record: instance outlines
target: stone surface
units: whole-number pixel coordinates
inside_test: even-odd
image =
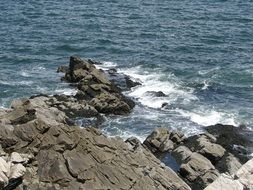
[[[236,158],[233,154],[229,153],[227,153],[227,154],[223,156],[223,158],[214,166],[220,171],[218,172],[222,173],[229,172],[227,173],[232,174],[235,173],[240,167],[241,169],[242,164],[240,163],[238,158]]]
[[[156,128],[146,139],[144,142],[144,146],[145,144],[153,153],[166,152],[166,151],[174,149],[174,144],[170,139],[170,132],[165,128]]]
[[[253,143],[248,136],[252,136],[252,132],[245,127],[243,126],[237,127],[230,125],[226,125],[218,124],[216,125],[206,127],[207,132],[215,136],[217,140],[217,144],[219,144],[225,148],[225,149],[233,154],[238,158],[239,158],[240,162],[245,163],[249,158],[247,148],[250,148],[252,151]]]
[[[215,180],[212,184],[205,188],[205,190],[244,190],[244,187],[239,181],[233,180],[234,179],[230,176],[225,174],[222,174],[219,178]]]
[[[179,173],[182,178],[194,189],[203,189],[218,178],[219,175],[226,172],[232,174],[238,170],[242,165],[240,159],[233,154],[234,150],[232,151],[226,150],[222,145],[224,144],[218,144],[220,136],[214,134],[206,133],[191,136],[187,138],[184,135],[177,131],[170,131],[165,128],[156,128],[147,138],[144,142],[144,145],[150,150],[161,160],[163,160],[167,153],[171,154],[176,161],[179,166]],[[172,146],[167,146],[167,144],[172,144]],[[164,149],[164,147],[172,147],[168,148]]]
[[[101,134],[99,130],[90,127],[82,128],[68,124],[70,119],[63,109],[59,108],[67,102],[73,102],[67,97],[52,97],[41,95],[22,100],[13,102],[12,107],[14,113],[6,113],[8,119],[16,117],[16,109],[22,109],[25,114],[27,109],[35,110],[32,116],[27,117],[26,122],[19,120],[12,124],[12,130],[8,130],[8,134],[14,138],[16,143],[8,144],[8,138],[0,138],[5,152],[12,152],[8,159],[11,165],[9,171],[5,169],[2,173],[9,173],[7,178],[1,177],[1,186],[11,185],[20,189],[104,189],[156,189],[160,190],[171,189],[190,189],[190,187],[172,170],[164,165],[149,151],[137,140],[132,139],[126,142],[119,138],[108,138]],[[6,115],[2,115],[2,120]]]
[[[241,167],[238,171],[231,175],[225,174],[220,175],[214,182],[205,188],[205,190],[215,190],[219,189],[224,190],[232,190],[230,189],[237,190],[252,190],[253,188],[253,159],[251,159]]]
[[[73,82],[77,83],[78,92],[76,96],[77,99],[87,100],[89,106],[96,108],[92,110],[87,108],[90,113],[94,116],[97,112],[106,114],[112,114],[121,115],[130,113],[130,112],[134,106],[134,102],[128,98],[123,95],[120,88],[116,86],[114,82],[109,80],[108,76],[105,72],[97,68],[93,65],[91,61],[87,60],[83,60],[79,58],[75,57],[70,57],[70,61],[69,68],[66,73],[64,79],[69,82]],[[75,108],[78,108],[78,106],[72,104],[67,106],[72,108],[73,112],[76,112]],[[80,116],[88,115],[84,112],[85,108],[81,107],[78,111],[80,115],[80,110],[84,111]],[[113,74],[109,72],[109,75],[114,75],[116,71]]]
[[[224,155],[226,150],[220,145],[216,143],[216,138],[211,135],[207,133],[203,133],[205,134],[196,135],[189,137],[185,143],[185,145],[191,149],[192,151],[197,152],[201,154],[207,158],[214,164],[216,164]]]

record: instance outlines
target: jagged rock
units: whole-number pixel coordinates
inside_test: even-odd
[[[177,144],[181,144],[186,138],[182,132],[178,131],[173,131],[170,133],[170,137],[169,137],[173,142]]]
[[[13,132],[14,128],[12,125],[6,125],[6,124],[4,125],[0,124],[0,143],[2,147],[3,148],[11,146],[17,143],[17,139],[16,138],[14,134],[13,136]]]
[[[86,100],[90,106],[94,107],[98,112],[108,114],[117,114],[121,115],[124,114],[128,114],[134,106],[134,102],[127,98],[121,93],[121,89],[108,79],[107,73],[97,68],[92,64],[93,62],[85,60],[75,57],[70,57],[70,62],[68,71],[65,75],[65,79],[69,82],[78,82],[77,87],[79,91],[77,93],[75,97],[79,100]],[[98,113],[92,112],[93,110],[89,108],[81,108],[83,113],[85,109],[93,115],[93,116]],[[65,107],[61,105],[60,109],[67,113],[72,118],[72,112],[66,112]],[[68,110],[71,111],[77,106],[70,106],[72,109]],[[86,113],[81,114],[78,109],[78,114],[84,116]]]
[[[13,109],[30,109],[35,109],[35,118],[24,123],[20,119],[18,123],[13,124],[13,129],[7,132],[16,139],[16,143],[3,147],[7,152],[14,151],[19,153],[12,153],[10,160],[15,164],[11,167],[11,178],[15,178],[15,181],[9,179],[9,185],[17,186],[23,179],[23,183],[18,187],[25,189],[45,189],[49,188],[56,189],[74,189],[78,188],[89,189],[143,189],[190,189],[190,187],[178,177],[176,173],[162,164],[158,159],[142,146],[139,141],[133,140],[126,142],[118,138],[106,138],[99,130],[92,128],[83,128],[72,126],[68,126],[66,122],[67,117],[65,113],[56,108],[64,104],[60,101],[66,101],[71,102],[68,97],[59,97],[38,96],[22,101],[16,101],[13,105]],[[24,163],[26,167],[26,174],[23,166],[19,163]],[[4,186],[8,183],[5,178]],[[4,181],[3,176],[0,180]],[[145,181],[145,184],[139,183]]]
[[[144,142],[144,146],[145,145],[154,153],[165,152],[174,148],[174,143],[169,139],[170,135],[170,132],[165,128],[156,128],[146,139]]]
[[[131,109],[131,106],[124,101],[123,101],[119,98],[118,97],[108,93],[101,93],[101,94],[97,96],[90,101],[90,104],[95,107],[96,110],[98,110],[98,112],[108,114],[112,113],[117,115],[121,115],[130,113]]]
[[[6,186],[7,186],[9,182],[8,178],[1,170],[0,168],[0,189],[2,189]]]
[[[133,88],[133,87],[141,85],[141,82],[135,81],[132,80],[129,76],[125,76],[126,87],[129,88]]]
[[[180,165],[187,162],[187,160],[191,155],[192,153],[190,149],[185,146],[180,146],[178,147],[172,151],[172,156],[174,157],[178,164],[180,164]]]
[[[59,68],[58,66],[57,73],[61,73],[59,72],[63,73],[67,73],[68,71],[68,66],[60,66]]]

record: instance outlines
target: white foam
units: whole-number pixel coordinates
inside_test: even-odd
[[[117,67],[117,64],[115,62],[105,61],[103,62],[101,62],[103,63],[99,65],[99,64],[94,65],[99,69],[106,69],[104,70]]]
[[[29,77],[30,75],[27,71],[23,70],[21,72],[20,70],[20,75],[24,77]]]
[[[112,138],[116,136],[120,137],[124,140],[126,140],[131,137],[135,137],[142,142],[145,142],[143,141],[147,138],[146,137],[142,135],[143,136],[138,135],[135,133],[129,131],[118,129],[120,128],[113,127],[115,131],[116,130],[117,130],[117,134],[112,133],[107,130],[107,128],[103,128],[102,131],[106,136]]]
[[[215,67],[210,69],[204,70],[200,70],[199,69],[198,74],[203,75],[214,74],[215,72],[220,70],[220,67]]]
[[[200,125],[205,126],[214,125],[218,123],[224,124],[237,126],[238,125],[235,121],[235,116],[231,115],[233,114],[228,114],[221,112],[220,112],[213,110],[206,110],[201,112],[201,110],[198,110],[198,112],[195,112],[183,110],[178,109],[177,112],[178,112],[183,116]]]
[[[204,81],[204,87],[203,85],[202,90],[204,90],[208,89],[208,88],[210,85],[208,81]]]
[[[119,70],[119,72],[121,72],[125,74],[138,81],[141,81],[142,85],[132,88],[130,92],[126,94],[130,96],[138,99],[140,103],[141,103],[146,106],[153,108],[161,108],[162,104],[165,103],[171,103],[175,101],[179,98],[182,98],[189,101],[191,100],[195,100],[198,98],[189,92],[181,89],[179,85],[173,82],[163,80],[161,79],[165,77],[170,79],[170,78],[174,80],[175,76],[173,74],[165,76],[165,75],[160,72],[154,73],[149,73],[148,71],[144,71],[139,67],[135,67],[137,68],[133,68],[124,70]],[[163,97],[156,97],[149,93],[146,93],[150,91],[157,92],[161,91],[167,96]]]
[[[0,80],[0,83],[4,85],[13,86],[22,86],[20,85],[25,86],[29,86],[33,84],[33,81],[6,81]]]

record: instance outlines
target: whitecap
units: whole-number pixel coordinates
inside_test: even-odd
[[[29,77],[30,75],[27,71],[23,70],[21,72],[20,70],[20,75],[24,77]]]
[[[215,72],[220,70],[220,67],[215,67],[210,69],[204,70],[199,70],[198,73],[200,75],[205,75],[214,74]]]
[[[183,116],[190,119],[191,121],[200,125],[205,126],[214,125],[218,123],[224,124],[237,126],[239,124],[235,122],[235,116],[232,114],[228,114],[223,112],[219,112],[214,110],[204,110],[206,111],[201,110],[193,112],[194,111],[188,111],[179,109],[175,111],[179,112],[182,116]]]
[[[153,108],[161,108],[162,104],[165,103],[172,103],[176,101],[180,98],[183,100],[191,101],[193,100],[197,100],[196,96],[192,94],[192,91],[186,90],[185,90],[177,83],[175,83],[175,77],[173,74],[167,75],[165,76],[163,73],[159,72],[155,73],[151,73],[147,71],[142,71],[144,70],[140,67],[135,67],[137,68],[132,68],[123,70],[119,70],[120,73],[123,73],[129,76],[134,80],[139,81],[141,81],[142,85],[134,87],[128,92],[126,93],[128,96],[136,98],[142,104],[148,107]],[[151,92],[149,91],[156,92],[162,91],[165,95],[164,97],[156,97],[153,95],[146,92]],[[163,80],[163,78],[167,78],[171,79],[171,81],[165,80]]]
[[[107,70],[108,69],[117,67],[117,64],[114,62],[107,61],[103,61],[102,64],[95,64],[95,66],[99,69]]]

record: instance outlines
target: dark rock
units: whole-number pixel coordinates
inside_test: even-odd
[[[227,153],[227,154],[223,156],[223,157],[215,166],[219,171],[221,173],[225,173],[227,172],[232,175],[234,173],[239,169],[242,165],[239,161],[233,154],[229,153]]]
[[[67,66],[60,66],[59,68],[58,66],[57,73],[61,73],[59,72],[63,73],[67,73],[69,70],[68,71],[69,67]]]
[[[249,158],[248,153],[246,149],[248,147],[253,147],[253,143],[250,138],[249,139],[246,135],[248,131],[244,129],[236,127],[231,125],[226,125],[219,124],[215,125],[206,127],[206,130],[217,138],[217,144],[219,144],[225,148],[227,150],[233,154],[238,158],[239,158],[240,162],[245,163]],[[236,149],[235,147],[245,147],[245,152],[240,151],[240,149]],[[248,132],[251,133],[252,135],[252,132]]]
[[[133,81],[130,77],[126,75],[125,78],[125,80],[127,88],[130,88],[141,85],[141,83],[137,81]]]
[[[165,95],[162,91],[156,91],[158,92],[154,91],[147,91],[145,94],[156,97],[166,97],[166,93]]]

